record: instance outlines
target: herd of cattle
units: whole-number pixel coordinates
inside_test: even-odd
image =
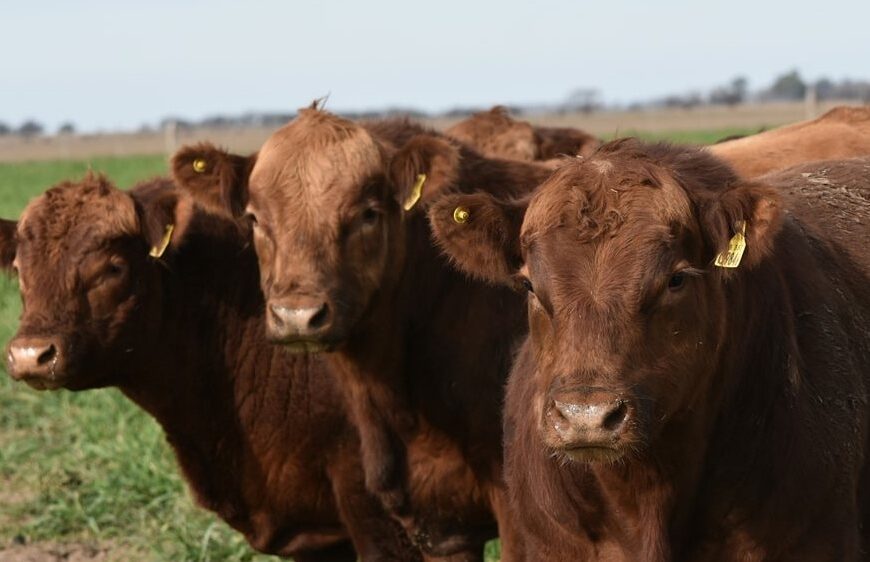
[[[230,154],[207,144],[184,147],[172,158],[172,179],[156,179],[122,192],[98,174],[52,187],[30,203],[18,220],[0,224],[0,266],[18,275],[23,303],[20,327],[8,347],[7,372],[35,388],[83,390],[113,385],[160,422],[199,504],[217,513],[261,551],[312,561],[480,561],[485,541],[501,537],[503,560],[858,560],[870,552],[870,108],[838,108],[818,119],[703,148],[620,140],[604,143],[578,130],[534,127],[494,108],[440,133],[406,120],[351,122],[312,106],[278,131],[252,156]]]

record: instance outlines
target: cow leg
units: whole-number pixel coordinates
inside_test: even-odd
[[[422,560],[419,550],[412,543],[400,524],[386,513],[378,500],[366,490],[364,483],[359,476],[360,470],[359,466],[344,466],[340,465],[331,467],[333,491],[339,513],[362,562],[418,562]],[[355,460],[341,459],[346,460],[345,465]]]

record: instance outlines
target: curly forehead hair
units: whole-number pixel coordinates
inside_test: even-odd
[[[523,229],[523,244],[527,245],[535,237],[559,227],[568,227],[575,231],[579,241],[586,242],[614,234],[623,223],[627,210],[643,204],[650,190],[659,190],[669,179],[682,186],[691,201],[707,198],[737,182],[739,178],[729,167],[704,150],[674,146],[667,143],[646,144],[632,138],[616,140],[603,145],[588,158],[564,157],[559,167],[546,182],[539,187],[529,207]]]

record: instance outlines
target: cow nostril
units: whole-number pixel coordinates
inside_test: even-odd
[[[329,316],[329,308],[325,302],[309,320],[308,325],[309,328],[314,329],[322,327],[327,323]]]
[[[54,344],[50,344],[37,358],[37,365],[44,365],[54,360],[57,354],[57,350]]]
[[[628,405],[624,402],[620,402],[612,411],[607,414],[602,423],[602,428],[609,431],[613,431],[619,428],[626,420],[628,413]]]

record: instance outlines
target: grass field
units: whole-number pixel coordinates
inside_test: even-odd
[[[251,552],[242,538],[209,513],[194,506],[179,475],[171,453],[157,425],[113,389],[75,393],[64,391],[39,393],[10,380],[3,372],[0,376],[0,560],[50,559],[49,551],[67,552],[74,544],[80,560],[170,560],[174,561],[277,560]],[[159,156],[94,159],[91,163],[74,161],[12,164],[0,164],[0,217],[16,218],[29,200],[57,181],[80,178],[89,168],[106,174],[124,188],[140,180],[166,172],[166,159]],[[0,274],[0,341],[4,345],[15,331],[20,305],[16,283]],[[733,134],[752,132],[743,128],[667,135],[672,141],[705,143]],[[39,552],[46,558],[15,558],[17,552]],[[491,545],[490,559],[497,559],[497,545]]]

